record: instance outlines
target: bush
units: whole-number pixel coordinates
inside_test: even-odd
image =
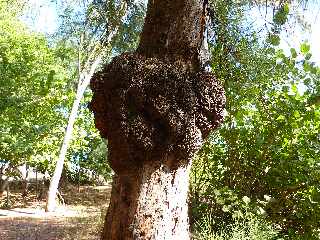
[[[258,218],[252,214],[246,212],[243,217],[238,217],[233,219],[233,223],[223,226],[221,230],[217,232],[212,227],[212,223],[213,219],[211,215],[206,215],[202,218],[200,222],[196,223],[196,231],[193,238],[195,240],[276,240],[280,240],[279,234],[275,227],[262,218]]]

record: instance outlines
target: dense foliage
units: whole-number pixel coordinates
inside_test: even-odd
[[[17,171],[16,167],[26,164],[32,166],[40,172],[52,174],[57,160],[71,109],[76,98],[77,86],[82,84],[83,78],[91,69],[92,64],[97,57],[102,57],[104,62],[109,61],[112,56],[125,50],[132,49],[136,46],[138,34],[142,25],[144,13],[144,5],[140,3],[136,4],[130,2],[124,5],[116,1],[84,1],[79,5],[78,1],[63,2],[57,1],[57,10],[60,15],[59,29],[52,37],[31,31],[20,19],[28,7],[28,3],[22,0],[1,2],[0,19],[1,32],[0,36],[1,58],[0,73],[1,77],[0,122],[1,139],[0,144],[0,157],[2,173],[7,175]],[[101,176],[109,180],[112,172],[106,161],[105,143],[98,133],[94,126],[93,117],[88,108],[88,103],[91,97],[91,91],[87,88],[81,101],[74,129],[72,141],[68,151],[65,167],[69,179],[75,181],[101,180]]]
[[[310,46],[304,42],[299,49],[291,49],[291,54],[287,55],[277,46],[280,42],[270,40],[270,34],[265,37],[266,41],[261,41],[261,37],[254,30],[246,28],[246,23],[242,13],[246,10],[241,6],[230,3],[229,9],[219,1],[213,6],[215,13],[214,37],[211,48],[213,57],[212,68],[220,80],[224,82],[228,101],[225,123],[219,131],[212,134],[209,140],[199,153],[194,163],[192,176],[191,199],[192,213],[195,221],[202,221],[201,218],[209,213],[213,230],[219,232],[221,227],[232,223],[238,217],[249,211],[272,222],[279,231],[290,239],[319,239],[320,210],[319,206],[320,194],[320,164],[318,156],[320,149],[320,107],[318,102],[319,94],[320,69],[310,61]],[[277,16],[274,25],[285,24]]]
[[[247,18],[253,7],[250,1],[219,1],[212,1],[210,13],[212,24],[208,31],[212,60],[211,68],[218,78],[224,84],[228,100],[225,122],[219,131],[214,132],[194,160],[190,196],[191,215],[195,230],[199,230],[195,239],[319,239],[320,223],[320,152],[320,69],[311,60],[310,46],[306,41],[297,49],[293,48],[286,52],[279,47],[283,27],[290,18],[295,16],[291,13],[291,5],[282,1],[275,7],[271,25],[266,29],[255,29]],[[33,32],[18,18],[23,11],[24,1],[0,1],[0,169],[13,174],[16,167],[26,163],[43,172],[52,172],[59,152],[71,107],[73,103],[80,70],[91,64],[90,56],[94,57],[104,49],[104,62],[109,61],[115,55],[135,48],[143,20],[144,6],[128,0],[128,13],[122,23],[117,25],[122,9],[118,1],[90,1],[81,8],[75,2],[61,10],[61,25],[58,32],[49,38],[41,34]],[[91,94],[90,90],[86,90],[80,105],[71,143],[67,156],[66,172],[70,181],[83,183],[93,180],[100,181],[101,175],[109,179],[112,173],[106,162],[105,142],[95,129],[92,115],[87,107]],[[116,25],[117,33],[111,40],[105,37],[111,34]]]
[[[49,47],[46,38],[42,35],[30,32],[24,24],[18,20],[18,15],[2,2],[0,9],[0,83],[0,90],[1,94],[0,103],[0,160],[4,163],[9,163],[10,167],[18,166],[26,162],[31,163],[35,161],[46,161],[47,163],[54,158],[56,151],[55,146],[60,143],[61,131],[65,123],[62,112],[60,111],[59,106],[64,100],[68,98],[67,92],[69,87],[66,80],[67,74],[61,64],[61,57],[57,55],[56,49]]]

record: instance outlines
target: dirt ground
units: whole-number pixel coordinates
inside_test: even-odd
[[[13,191],[10,195],[10,208],[5,207],[6,197],[6,192],[0,200],[0,206],[3,206],[0,210],[0,240],[71,240],[75,239],[80,240],[94,240],[99,239],[100,232],[102,227],[104,217],[108,204],[111,190],[110,186],[97,186],[99,187],[83,186],[79,188],[70,186],[61,191],[65,204],[60,206],[55,213],[47,213],[44,211],[45,199],[38,200],[33,192],[29,193],[27,198],[23,199],[20,191]]]

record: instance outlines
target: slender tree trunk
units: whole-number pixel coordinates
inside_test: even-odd
[[[36,196],[38,197],[39,188],[38,179],[38,171],[36,168],[35,172],[36,176],[35,175],[36,181]]]
[[[199,0],[154,1],[150,0],[139,47],[136,52],[123,54],[116,58],[100,72],[95,74],[91,81],[91,87],[94,93],[91,108],[95,114],[95,123],[102,136],[108,139],[108,160],[115,173],[109,209],[106,216],[102,239],[107,240],[155,239],[160,240],[190,240],[187,200],[191,159],[201,146],[209,131],[218,127],[222,120],[225,98],[223,89],[213,75],[204,71],[203,66],[207,58],[203,40],[205,30],[207,1]]]
[[[91,49],[86,64],[84,65],[84,69],[81,70],[81,55],[79,50],[78,64],[79,76],[78,87],[76,97],[74,102],[72,108],[68,121],[68,123],[59,156],[53,176],[50,182],[50,185],[47,197],[46,212],[54,211],[56,204],[55,200],[57,193],[60,179],[63,168],[65,156],[67,152],[70,141],[72,137],[73,126],[76,119],[79,106],[84,93],[97,67],[100,63],[105,52],[110,46],[111,43],[118,32],[121,24],[125,21],[126,12],[128,5],[126,1],[124,1],[119,11],[121,13],[119,16],[119,22],[115,25],[111,31],[108,28],[104,29],[104,33],[100,37],[100,42],[95,38],[91,39],[93,40],[88,49]],[[91,44],[93,44],[93,48],[90,48]]]
[[[42,179],[40,183],[40,187],[39,192],[37,196],[37,198],[40,202],[44,197],[46,192],[46,188],[45,179]]]
[[[10,185],[9,181],[7,181],[6,188],[6,205],[9,209],[10,205]]]
[[[1,198],[3,194],[6,189],[9,182],[8,183],[8,178],[4,179],[5,180],[1,179],[0,180],[0,196]]]
[[[78,191],[80,194],[80,172],[81,174],[80,163],[78,166],[79,168],[77,172],[77,179]]]
[[[55,210],[56,206],[56,197],[61,176],[64,164],[65,157],[68,149],[69,143],[72,137],[73,127],[78,113],[78,109],[80,105],[81,100],[85,91],[96,68],[99,64],[102,58],[98,57],[92,65],[90,71],[85,76],[81,74],[79,80],[79,84],[76,95],[68,121],[67,127],[65,133],[64,139],[61,148],[59,156],[54,173],[53,177],[51,179],[47,198],[46,209],[47,212],[51,212]]]
[[[85,89],[80,89],[83,91],[78,91],[74,102],[72,108],[69,118],[68,123],[66,130],[65,135],[56,166],[53,177],[51,178],[50,185],[48,193],[46,208],[46,211],[49,212],[54,211],[56,207],[56,197],[59,184],[64,164],[65,155],[66,155],[68,148],[68,146],[72,136],[73,126],[77,116],[77,112],[83,95]]]
[[[25,176],[23,176],[22,184],[23,186],[22,192],[22,196],[25,202],[25,200],[26,196],[27,198],[28,192],[28,185],[29,187],[28,178],[29,168],[27,164],[25,164],[25,170],[26,168]]]
[[[7,186],[8,182],[8,177],[5,176],[5,166],[1,166],[0,171],[0,197],[2,197],[5,190]]]

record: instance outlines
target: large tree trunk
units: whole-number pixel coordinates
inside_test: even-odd
[[[225,101],[223,88],[211,73],[204,72],[202,66],[207,59],[203,39],[205,30],[207,1],[199,0],[178,0],[174,1],[160,0],[150,0],[140,44],[135,53],[126,53],[117,57],[100,72],[96,73],[91,80],[91,87],[94,93],[91,106],[95,116],[95,123],[102,136],[108,139],[108,160],[115,173],[111,199],[102,236],[102,240],[142,239],[189,240],[189,233],[187,198],[190,166],[192,157],[201,146],[209,131],[218,127],[222,120]]]
[[[163,159],[163,163],[155,162],[146,163],[139,171],[135,173],[115,176],[113,184],[111,200],[103,231],[103,239],[189,239],[189,230],[187,200],[188,184],[190,163],[173,171],[170,167],[175,159],[167,158],[169,159]]]

